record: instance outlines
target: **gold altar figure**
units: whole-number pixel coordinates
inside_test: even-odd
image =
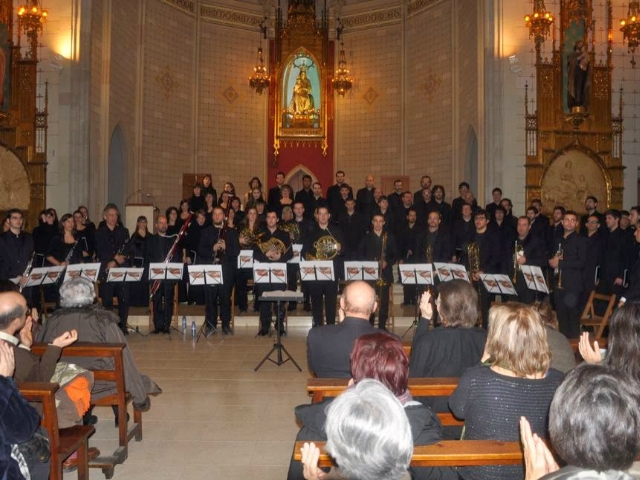
[[[296,114],[307,114],[314,113],[314,98],[311,93],[312,89],[311,81],[307,77],[306,71],[307,67],[304,63],[300,67],[300,72],[295,83],[289,107],[289,112]]]

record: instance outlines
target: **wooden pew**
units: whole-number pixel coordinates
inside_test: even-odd
[[[450,396],[457,387],[458,383],[458,378],[454,377],[446,378],[409,378],[408,382],[411,394],[414,398],[440,396]],[[324,398],[337,396],[347,388],[349,379],[336,379],[318,378],[312,377],[307,380],[307,393],[312,396],[312,403],[320,403]],[[436,413],[443,426],[461,426],[465,423],[456,419],[452,414],[448,413]]]
[[[453,467],[491,465],[521,465],[523,461],[523,452],[519,442],[506,442],[491,440],[453,440],[451,441],[442,441],[435,444],[424,446],[414,446],[411,462],[411,467]],[[333,459],[324,451],[325,442],[313,442],[320,448],[321,452],[319,462],[320,467],[328,467],[333,466]],[[305,442],[299,441],[295,445],[293,459],[301,462],[301,455],[300,450]]]
[[[51,383],[19,382],[18,387],[22,395],[30,402],[36,402],[42,404],[42,412],[41,425],[46,429],[49,436],[51,456],[50,461],[50,480],[62,480],[63,476],[62,464],[73,452],[78,451],[78,480],[85,480],[89,478],[88,445],[88,439],[95,431],[94,426],[78,426],[62,429],[58,429],[58,424],[55,397],[55,393],[59,388],[58,384]]]
[[[118,406],[119,438],[119,447],[109,456],[100,456],[88,463],[91,468],[101,468],[107,479],[112,478],[114,471],[115,465],[123,463],[128,458],[128,443],[133,437],[137,441],[142,441],[142,412],[133,409],[133,422],[129,428],[127,420],[127,406],[132,400],[132,396],[125,390],[124,375],[123,352],[126,344],[105,344],[82,342],[78,342],[63,349],[62,357],[73,363],[72,357],[87,357],[91,358],[98,357],[113,359],[115,370],[93,370],[95,380],[116,382],[117,393],[96,400],[92,398],[92,404],[98,406]],[[31,351],[40,356],[44,354],[47,345],[39,343],[33,345]]]

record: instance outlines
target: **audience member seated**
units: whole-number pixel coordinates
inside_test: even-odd
[[[626,303],[615,311],[611,317],[609,324],[608,347],[604,360],[597,341],[590,345],[588,331],[582,334],[579,344],[579,351],[585,361],[592,364],[600,363],[615,370],[627,373],[638,382],[640,382],[640,302],[633,301]]]
[[[538,312],[543,323],[547,334],[547,339],[551,353],[551,367],[564,373],[566,373],[576,366],[575,353],[567,337],[558,331],[558,322],[549,303],[536,302],[533,306]]]
[[[0,473],[0,479],[18,479],[31,478],[28,465],[19,450],[17,444],[29,441],[39,427],[40,418],[36,410],[22,397],[12,378],[15,364],[14,351],[6,342],[0,342]],[[49,477],[47,472],[44,478]]]
[[[369,317],[377,308],[374,288],[364,282],[358,281],[347,285],[340,301],[340,318],[344,314],[344,319],[338,324],[312,328],[309,332],[307,340],[307,350],[308,368],[313,375],[323,378],[350,378],[351,372],[349,357],[355,340],[363,334],[372,333],[378,331],[369,322]]]
[[[620,480],[639,478],[628,471],[640,452],[640,385],[627,373],[601,366],[582,364],[570,372],[557,390],[551,404],[549,416],[549,431],[552,448],[566,466],[561,469],[548,448],[539,436],[533,432],[527,419],[522,418],[520,426],[525,458],[526,474],[525,480],[585,479]]]
[[[119,320],[117,315],[97,305],[93,305],[95,298],[95,291],[93,283],[86,279],[77,277],[62,284],[60,288],[60,309],[49,315],[45,325],[39,334],[38,340],[46,342],[58,336],[62,332],[72,329],[77,331],[78,341],[100,343],[127,343],[124,335],[118,326]],[[150,406],[149,394],[158,394],[162,391],[150,378],[142,374],[138,370],[130,348],[126,346],[123,352],[125,386],[128,392],[132,394],[134,408],[143,411],[149,410]],[[113,360],[103,358],[87,358],[77,357],[72,360],[77,364],[87,369],[114,369]],[[116,392],[114,382],[96,381],[92,391],[92,397],[98,399]]]
[[[416,332],[412,345],[410,363],[410,377],[459,377],[470,367],[479,363],[482,357],[486,340],[486,330],[476,327],[478,316],[478,301],[476,291],[470,283],[463,280],[455,280],[439,285],[439,295],[435,303],[441,323],[439,327],[432,330],[425,329],[420,333]],[[449,412],[448,397],[423,397],[418,400],[436,412]],[[427,325],[434,316],[430,291],[422,295],[420,303],[422,322]],[[445,439],[459,438],[462,427],[445,427]]]
[[[414,445],[428,445],[442,440],[442,427],[436,415],[427,407],[413,400],[408,389],[408,360],[400,340],[388,333],[379,332],[365,335],[356,339],[351,356],[351,369],[352,373],[350,385],[357,384],[366,379],[374,379],[379,381],[393,393],[403,406],[411,427]],[[295,410],[296,416],[302,427],[295,441],[310,440],[326,440],[325,426],[325,411],[333,399],[327,399],[321,403],[297,406]],[[426,479],[457,478],[455,472],[448,468],[413,468],[412,479]],[[300,462],[291,461],[288,480],[301,479],[302,467]]]
[[[549,407],[554,393],[562,379],[562,372],[549,368],[551,355],[542,321],[534,308],[516,302],[492,307],[489,316],[488,336],[483,359],[485,364],[469,368],[461,377],[457,388],[450,398],[449,405],[454,415],[465,422],[464,440],[488,440],[519,441],[519,418],[523,416],[531,423],[533,431],[541,436],[545,436]],[[522,479],[524,474],[522,466],[484,466],[459,468],[458,473],[465,479]]]
[[[313,443],[305,444],[302,450],[302,462],[304,466],[304,478],[308,480],[333,479],[368,480],[404,480],[410,478],[407,471],[413,451],[410,425],[401,403],[385,386],[374,380],[364,380],[335,399],[327,409],[325,429],[327,438],[326,451],[332,456],[339,467],[334,467],[328,475],[323,472],[317,467],[319,451]]]

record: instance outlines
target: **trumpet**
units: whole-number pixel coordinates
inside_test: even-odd
[[[386,257],[385,253],[387,244],[387,232],[383,232],[381,238],[382,244],[381,253],[379,261],[379,276],[375,283],[377,287],[383,287],[387,285],[387,283],[384,279],[383,274],[383,266]]]
[[[513,259],[513,265],[514,271],[512,279],[512,283],[515,285],[517,284],[517,274],[520,270],[520,266],[517,261],[520,257],[524,255],[524,248],[519,244],[516,239],[515,243]]]
[[[558,265],[554,270],[554,273],[557,277],[557,289],[559,290],[563,290],[562,277],[562,271],[559,266],[559,262]],[[563,244],[559,243],[558,248],[554,256],[558,258],[558,260],[562,260],[563,258],[563,252],[562,245]]]

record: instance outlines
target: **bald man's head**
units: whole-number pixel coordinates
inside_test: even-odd
[[[371,314],[376,311],[377,305],[375,299],[375,291],[370,285],[363,281],[356,281],[347,286],[341,299],[341,307],[344,311],[346,316],[361,318],[368,320]]]
[[[24,325],[26,319],[27,305],[25,298],[20,293],[14,292],[6,292],[0,294],[0,330],[6,331],[7,333],[12,334],[21,329]]]

